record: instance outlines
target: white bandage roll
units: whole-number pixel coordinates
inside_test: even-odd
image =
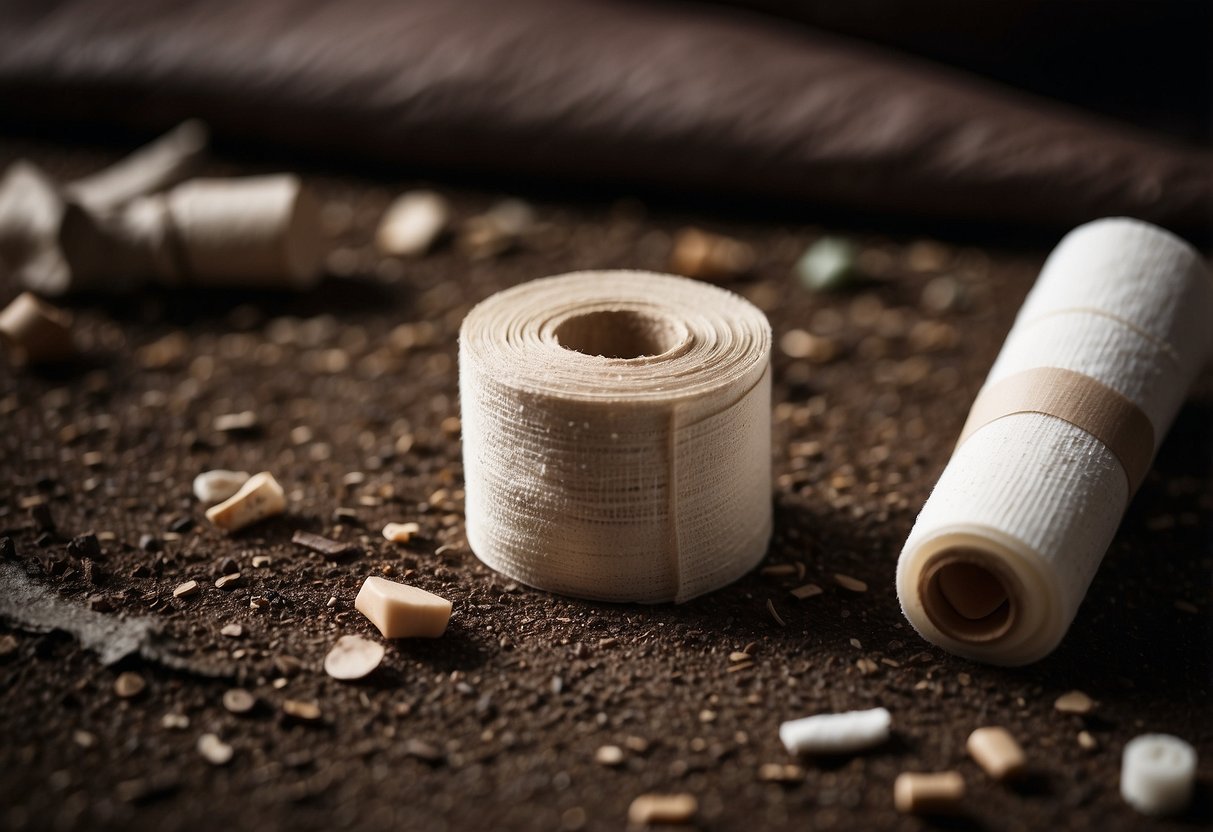
[[[1092,221],[1070,233],[1050,255],[976,401],[957,448],[915,524],[898,562],[897,590],[905,615],[922,636],[953,653],[994,664],[1019,665],[1040,659],[1056,647],[1070,625],[1135,490],[1213,344],[1213,280],[1198,252],[1168,232],[1128,218]]]
[[[489,566],[530,586],[591,599],[626,602],[684,601],[732,582],[757,564],[765,553],[772,526],[770,463],[770,328],[764,315],[741,297],[701,282],[645,272],[604,271],[577,273],[534,281],[497,294],[472,309],[461,327],[459,360],[468,545]]]

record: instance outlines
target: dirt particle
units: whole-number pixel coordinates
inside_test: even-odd
[[[651,793],[637,796],[629,806],[628,817],[630,823],[641,826],[653,824],[685,824],[691,822],[698,810],[698,800],[692,795],[687,793],[673,794],[655,794]]]
[[[224,626],[220,631],[221,635],[230,638],[240,638],[243,634],[243,629],[241,624],[237,623],[231,623]]]
[[[865,593],[868,589],[868,585],[863,581],[842,573],[834,573],[833,578],[834,582],[840,587],[854,593]]]
[[[794,589],[790,590],[790,594],[799,600],[803,600],[809,598],[822,594],[824,590],[818,585],[813,583],[809,583],[801,586]]]
[[[133,672],[128,671],[122,673],[116,678],[113,686],[115,694],[121,698],[130,699],[138,696],[146,689],[146,683],[142,676]]]
[[[786,626],[786,621],[780,616],[771,599],[767,599],[766,604],[767,609],[770,615],[779,626],[784,627]]]
[[[320,721],[322,715],[319,705],[315,702],[287,699],[282,702],[282,710],[286,717],[303,722],[312,723]]]
[[[214,733],[204,733],[198,737],[196,747],[199,754],[211,764],[217,766],[227,765],[232,759],[234,752],[232,746],[225,743]]]
[[[199,588],[199,583],[195,580],[190,580],[178,585],[173,591],[173,597],[179,599],[185,599],[190,597],[197,593]]]
[[[1062,695],[1055,700],[1054,709],[1061,713],[1071,715],[1087,715],[1095,708],[1095,702],[1088,695],[1081,691],[1073,690]]]
[[[231,713],[242,715],[251,712],[256,706],[256,697],[250,692],[242,688],[233,688],[228,690],[223,694],[222,701],[224,708]]]
[[[357,635],[346,635],[341,637],[328,653],[324,661],[325,672],[332,678],[349,681],[365,678],[378,667],[385,655],[385,649],[383,645]]]
[[[613,767],[621,765],[625,759],[625,755],[623,749],[615,745],[604,745],[597,749],[594,756],[595,762],[602,766]]]

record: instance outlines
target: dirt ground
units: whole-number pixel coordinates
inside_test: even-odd
[[[377,218],[392,196],[418,182],[308,174],[327,202],[326,221],[340,243],[323,286],[308,294],[164,292],[73,300],[82,362],[48,374],[0,367],[0,532],[16,545],[8,564],[63,602],[110,617],[148,617],[161,625],[168,654],[106,665],[70,637],[0,624],[0,827],[7,829],[622,829],[633,797],[651,791],[695,794],[699,829],[1195,829],[1213,822],[1213,594],[1213,384],[1207,375],[1177,421],[1062,647],[1040,664],[1012,671],[968,663],[922,642],[900,615],[893,585],[895,559],[1046,250],[999,250],[858,232],[867,280],[836,294],[814,295],[798,285],[790,266],[821,230],[785,220],[723,219],[683,207],[533,198],[541,227],[515,251],[478,261],[453,243],[414,263],[380,259],[369,244]],[[471,305],[499,289],[536,277],[596,266],[665,269],[674,233],[689,223],[739,236],[758,250],[754,274],[725,284],[767,310],[775,331],[774,445],[776,530],[765,566],[790,565],[785,575],[755,572],[732,586],[682,606],[616,606],[556,597],[517,584],[484,568],[464,543],[456,372],[456,327]],[[369,574],[401,579],[454,600],[452,624],[442,639],[388,642],[384,664],[363,683],[336,682],[322,671],[323,656],[343,633],[380,638],[352,601]],[[1177,820],[1151,823],[1132,812],[1117,794],[1122,746],[1145,730],[1175,733],[1197,746],[1205,773],[1192,808]],[[780,721],[818,712],[881,705],[894,713],[895,738],[886,746],[841,760],[805,760],[787,783],[761,779],[762,765],[794,763],[776,737]],[[214,467],[273,472],[291,495],[289,513],[232,536],[213,529],[190,490],[195,474]],[[900,771],[955,769],[967,780],[963,814],[943,821],[902,816],[892,809],[892,782]],[[1009,727],[1030,755],[1032,775],[1015,787],[993,784],[963,752],[968,732],[989,723]],[[78,174],[114,157],[111,152],[0,140],[0,164],[26,154],[58,175]],[[361,545],[362,554],[334,562],[290,542],[299,528]],[[439,185],[463,219],[484,210],[503,194]],[[1076,688],[1098,701],[1087,717],[1057,713],[1053,700]],[[796,327],[821,336],[807,357],[790,357],[778,341]],[[378,534],[387,521],[418,521],[423,534],[405,547]],[[227,766],[208,763],[195,745],[208,732],[234,749]],[[215,417],[249,409],[258,415],[253,431],[218,432]],[[257,698],[251,712],[231,713],[222,698],[237,686]],[[321,718],[310,722],[284,713],[284,701],[317,703]],[[84,562],[68,541],[92,531],[102,548]],[[119,696],[114,685],[123,671],[146,683],[135,696]],[[253,172],[257,164],[218,160],[210,173]],[[787,590],[810,581],[825,592],[799,601]],[[617,766],[595,761],[604,745],[623,749]],[[841,588],[835,572],[866,582],[865,593]],[[0,277],[0,303],[18,294],[12,279]],[[233,589],[213,583],[236,568],[243,577]],[[174,587],[197,579],[194,596],[174,599]]]

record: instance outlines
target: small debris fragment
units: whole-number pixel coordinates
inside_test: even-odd
[[[428,252],[450,224],[451,210],[446,199],[434,191],[417,191],[405,192],[389,205],[379,223],[375,237],[376,246],[381,253],[391,256],[410,257],[420,256]]]
[[[1197,759],[1196,751],[1189,743],[1175,736],[1164,734],[1144,734],[1127,743],[1123,752],[1120,785],[1121,795],[1126,802],[1141,814],[1152,816],[1174,815],[1184,810],[1190,802],[1196,777]]]
[[[813,583],[809,583],[791,590],[789,593],[799,600],[803,600],[823,593],[824,590],[818,585]]]
[[[768,611],[777,624],[782,627],[786,626],[786,623],[777,611],[771,599],[767,599],[766,604]]]
[[[158,538],[151,534],[146,533],[141,535],[138,544],[139,549],[148,552],[158,552],[163,548],[162,543]]]
[[[195,580],[190,580],[178,585],[173,592],[173,597],[179,599],[185,599],[195,594],[199,588],[199,583]]]
[[[633,799],[628,811],[628,819],[630,823],[640,826],[654,824],[685,824],[690,822],[698,810],[698,800],[691,794],[683,793],[679,794],[645,794]]]
[[[225,501],[208,509],[206,513],[207,519],[219,528],[229,531],[234,531],[284,511],[286,507],[286,499],[282,487],[269,472],[261,472],[250,478],[235,494]]]
[[[268,556],[260,555],[252,558],[251,565],[255,568],[265,568],[270,566],[273,560]]]
[[[24,292],[0,312],[0,343],[7,345],[14,364],[43,365],[60,363],[72,358],[75,353],[71,329],[72,320],[69,314],[43,301],[30,292]]]
[[[233,589],[238,585],[241,579],[241,573],[235,572],[221,577],[215,581],[215,587],[219,589]]]
[[[86,749],[93,747],[97,741],[97,737],[93,734],[87,731],[81,730],[77,730],[73,732],[73,741],[80,747]]]
[[[14,541],[9,537],[0,537],[0,559],[8,560],[16,558],[16,551]]]
[[[834,340],[830,338],[816,335],[803,329],[792,329],[782,335],[779,341],[781,351],[790,358],[797,359],[803,359],[816,364],[824,364],[833,361],[838,355],[838,347]]]
[[[220,632],[223,636],[230,638],[240,638],[243,634],[243,627],[238,623],[231,623],[223,627]]]
[[[1022,747],[1006,729],[1001,727],[983,727],[972,732],[966,741],[966,748],[969,754],[990,777],[997,781],[1011,779],[1021,776],[1025,770],[1027,761]]]
[[[98,560],[102,554],[99,540],[95,534],[90,533],[74,537],[67,547],[68,554],[80,559]]]
[[[794,266],[798,279],[804,287],[813,292],[831,292],[842,288],[852,281],[856,274],[857,247],[849,241],[833,237],[823,237],[811,244]]]
[[[1077,739],[1079,746],[1083,749],[1089,751],[1095,750],[1098,746],[1098,742],[1094,736],[1087,730],[1079,732]]]
[[[891,714],[882,707],[868,710],[829,714],[821,714],[782,723],[779,730],[779,737],[789,752],[796,754],[830,755],[851,753],[873,747],[887,741],[891,728]]]
[[[955,811],[959,806],[965,794],[965,785],[962,775],[953,771],[934,773],[922,773],[904,772],[897,777],[894,786],[894,806],[901,813],[927,814],[946,813]]]
[[[855,593],[863,593],[868,590],[868,586],[865,582],[850,576],[836,572],[833,576],[835,583],[842,588]]]
[[[221,415],[215,418],[213,428],[219,432],[246,432],[255,429],[258,425],[258,416],[253,410]]]
[[[856,666],[862,675],[870,675],[876,672],[879,668],[878,664],[873,660],[866,657],[862,657],[856,661]]]
[[[598,748],[595,753],[595,762],[601,765],[609,767],[613,767],[621,765],[625,759],[625,755],[623,749],[615,745],[605,745]]]
[[[777,564],[764,567],[760,570],[760,574],[765,577],[787,577],[797,574],[797,567],[793,564]]]
[[[341,637],[327,655],[324,661],[324,669],[329,676],[341,680],[355,680],[364,678],[378,667],[385,655],[385,649],[383,645],[357,635],[346,635]]]
[[[238,492],[243,485],[249,480],[251,474],[241,471],[234,471],[223,469],[215,469],[201,473],[195,477],[192,488],[195,496],[199,501],[209,506],[228,499]]]
[[[391,581],[372,575],[366,579],[355,601],[355,608],[370,620],[385,638],[420,637],[439,637],[445,632],[452,609],[451,602],[419,588]]]
[[[805,774],[804,769],[798,765],[792,764],[767,763],[760,766],[757,779],[768,782],[794,783],[803,781]]]
[[[223,695],[222,700],[224,708],[233,714],[246,714],[252,711],[256,705],[256,698],[250,691],[240,688],[233,688],[226,691]]]
[[[420,525],[415,522],[410,522],[406,523],[388,523],[383,529],[382,534],[384,538],[392,542],[401,543],[409,543],[412,537],[420,532]]]
[[[410,738],[405,741],[403,750],[406,755],[411,756],[429,763],[438,763],[442,761],[443,756],[440,750],[432,744],[415,738]]]
[[[469,218],[462,224],[458,241],[459,248],[472,259],[487,259],[503,253],[515,246],[523,236],[531,231],[535,223],[533,209],[526,202],[517,199],[508,199],[497,203],[486,213]]]
[[[749,661],[752,659],[751,654],[741,651],[733,651],[728,657],[730,662],[735,663]]]
[[[1087,715],[1093,710],[1095,703],[1088,695],[1078,690],[1074,690],[1066,693],[1057,698],[1053,707],[1060,713],[1072,715]]]
[[[361,549],[357,545],[334,540],[309,532],[298,530],[293,534],[291,542],[318,553],[331,560],[338,560],[354,556],[360,553]]]
[[[733,238],[689,227],[679,231],[675,238],[669,261],[669,268],[672,273],[703,280],[726,280],[743,275],[753,267],[755,259],[754,249],[748,244]]]
[[[234,753],[232,747],[221,740],[215,733],[203,733],[198,739],[196,746],[199,753],[212,765],[223,766],[230,762]]]
[[[5,634],[0,637],[0,659],[6,658],[14,654],[19,647],[19,643],[15,636],[11,634]]]
[[[121,698],[128,699],[136,697],[144,691],[146,687],[146,682],[139,674],[127,671],[122,673],[115,679],[114,686],[114,693]]]
[[[304,722],[315,722],[321,719],[321,711],[317,703],[287,699],[282,702],[282,711],[287,717]]]
[[[170,712],[163,715],[161,719],[161,726],[167,730],[183,730],[188,729],[190,722],[189,717],[183,714]]]

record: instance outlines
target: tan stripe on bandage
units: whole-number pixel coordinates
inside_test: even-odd
[[[1109,448],[1125,470],[1131,493],[1135,492],[1149,469],[1154,453],[1154,430],[1149,418],[1134,402],[1090,376],[1062,368],[1042,367],[1021,372],[1000,381],[982,391],[973,405],[957,445],[962,444],[982,427],[1006,416],[1018,413],[1041,413],[1059,418],[1089,433]]]

